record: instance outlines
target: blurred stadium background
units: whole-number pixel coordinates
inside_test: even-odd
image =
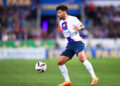
[[[57,25],[58,19],[56,15],[55,7],[61,4],[66,4],[69,8],[69,14],[76,16],[82,21],[86,28],[86,29],[79,33],[84,39],[86,44],[86,48],[85,50],[87,57],[93,65],[97,75],[101,79],[97,86],[120,86],[119,82],[120,72],[119,74],[120,68],[120,29],[120,0],[0,0],[0,86],[57,86],[57,84],[63,81],[63,77],[59,74],[61,74],[57,66],[57,59],[62,51],[63,51],[66,45],[62,33],[58,31]],[[89,86],[91,81],[90,76],[82,64],[78,60],[74,59],[66,64],[68,68],[70,76],[74,86]],[[34,69],[35,63],[40,60],[47,62],[48,68],[45,73],[37,73]]]
[[[64,41],[64,38],[61,32],[58,31],[57,24],[58,19],[57,19],[55,7],[61,4],[66,4],[69,8],[70,9],[68,13],[71,15],[77,16],[84,24],[86,26],[86,30],[83,31],[79,34],[84,38],[86,45],[86,49],[87,57],[89,58],[93,57],[94,58],[111,58],[109,57],[119,58],[120,56],[120,4],[120,0],[63,0],[12,0],[0,0],[0,59],[17,58],[23,59],[36,59],[51,58],[55,58],[59,57],[60,52],[64,49],[66,45]]]

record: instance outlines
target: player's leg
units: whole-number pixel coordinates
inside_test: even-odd
[[[65,81],[70,82],[70,77],[69,79],[68,71],[65,65],[65,64],[69,59],[69,57],[64,56],[60,56],[60,57],[58,61],[58,65],[61,72],[64,77]]]
[[[99,80],[96,76],[92,66],[90,62],[86,59],[86,56],[84,51],[82,51],[78,53],[78,57],[80,61],[84,64],[86,68],[89,72],[90,73],[92,78],[92,82],[91,85],[96,85]]]
[[[85,66],[90,73],[92,77],[92,78],[96,78],[96,76],[94,72],[93,68],[90,62],[86,59],[85,53],[86,52],[82,51],[78,53],[78,57],[79,59]]]
[[[60,58],[58,60],[58,65],[62,65],[65,64],[69,59],[70,61],[70,58],[66,56],[60,56]]]
[[[65,64],[70,58],[66,56],[60,56],[59,60],[58,61],[58,65],[61,72],[65,80],[66,81],[61,84],[58,85],[60,86],[64,86],[71,85],[71,82],[69,77],[67,68],[66,68]]]
[[[66,69],[65,63],[73,57],[74,53],[75,52],[70,49],[66,49],[61,55],[58,61],[58,65],[61,72],[64,77],[65,81],[64,83],[58,85],[61,86],[66,86],[71,85],[71,82],[69,77],[67,67]]]

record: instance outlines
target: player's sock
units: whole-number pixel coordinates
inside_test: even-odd
[[[65,65],[66,64],[62,65],[59,65],[59,68],[61,72],[65,79],[65,81],[70,82],[70,80],[67,69]]]
[[[94,72],[93,68],[91,64],[88,60],[85,60],[83,63],[89,72],[91,74],[92,78],[96,78],[96,76]]]

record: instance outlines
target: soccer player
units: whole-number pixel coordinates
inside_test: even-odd
[[[85,46],[82,39],[79,35],[79,31],[83,30],[84,29],[85,29],[84,25],[74,16],[71,16],[67,14],[68,9],[67,6],[63,5],[61,5],[56,8],[57,14],[58,18],[59,16],[60,22],[59,21],[58,26],[59,30],[63,32],[64,35],[67,42],[67,45],[65,51],[63,52],[62,53],[58,61],[58,65],[61,72],[64,77],[65,81],[66,82],[62,82],[64,83],[57,85],[60,86],[71,86],[72,82],[71,82],[69,77],[67,67],[66,69],[65,63],[72,58],[74,54],[76,54],[81,62],[85,65],[86,69],[88,70],[91,75],[92,79],[91,85],[96,85],[99,80],[96,76],[94,72],[93,68],[91,64],[86,58],[84,50]]]

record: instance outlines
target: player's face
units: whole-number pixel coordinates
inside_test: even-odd
[[[65,11],[59,10],[57,12],[57,17],[58,15],[59,19],[64,19],[65,13]]]

